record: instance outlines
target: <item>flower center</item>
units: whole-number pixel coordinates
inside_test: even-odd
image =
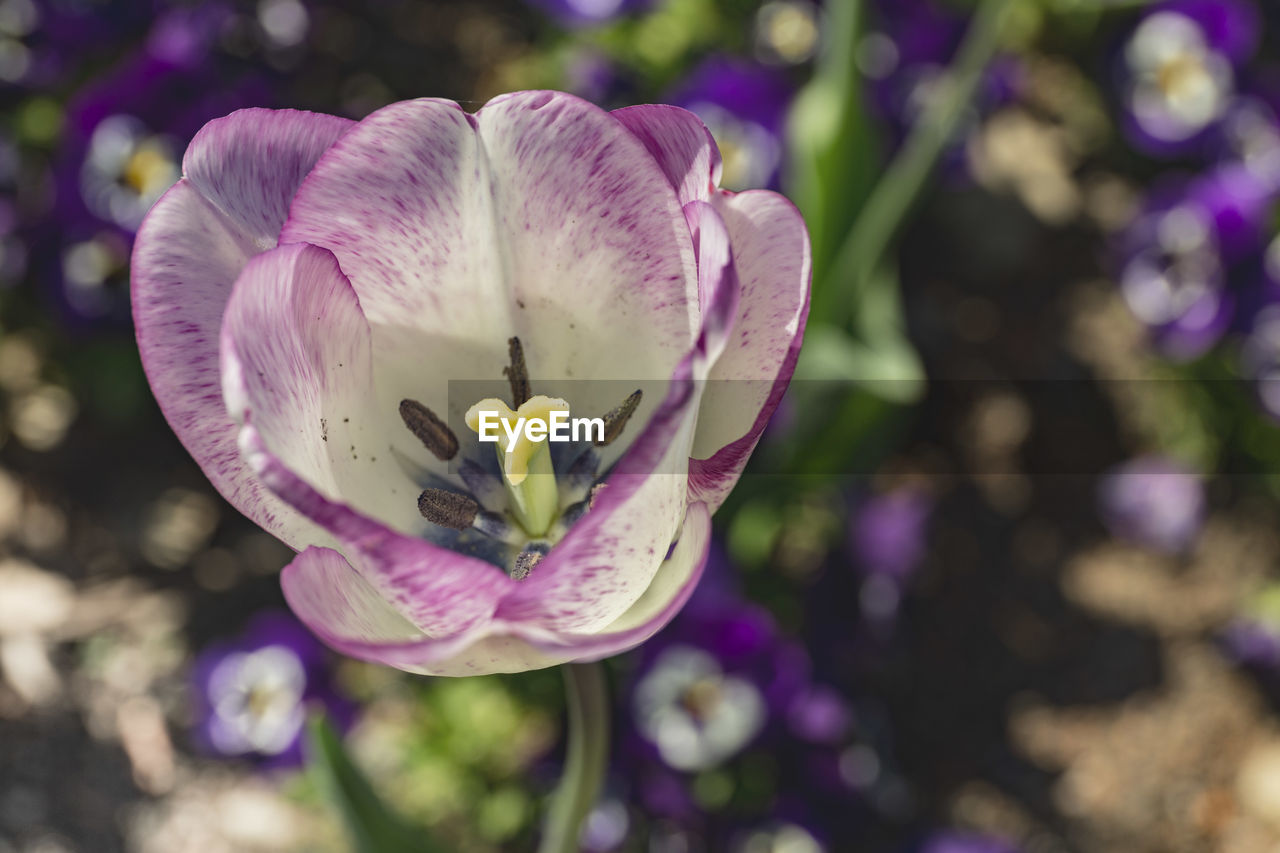
[[[464,459],[457,463],[464,490],[427,488],[420,494],[417,505],[422,516],[435,525],[460,531],[479,533],[483,539],[500,546],[502,564],[513,579],[523,580],[576,520],[588,511],[602,485],[597,483],[599,460],[594,448],[612,443],[621,433],[642,398],[639,389],[605,415],[591,420],[598,429],[587,431],[588,440],[578,453],[560,454],[563,469],[558,475],[548,441],[568,421],[569,405],[565,400],[532,394],[522,346],[518,338],[509,339],[510,366],[503,370],[510,383],[512,405],[498,398],[485,398],[471,407],[464,418],[468,427],[478,434],[482,443],[493,443],[497,459],[497,475],[482,460]],[[415,400],[402,400],[399,411],[407,428],[441,461],[451,461],[461,447],[453,431],[428,408]],[[578,423],[574,422],[572,438],[578,441]]]
[[[546,441],[552,431],[552,412],[569,412],[569,405],[561,399],[539,395],[529,398],[514,411],[498,398],[488,398],[474,405],[466,414],[466,424],[484,440],[496,439],[495,445],[505,488],[515,517],[531,536],[543,536],[559,511],[559,496],[550,454]],[[543,437],[542,441],[534,440],[538,435]]]

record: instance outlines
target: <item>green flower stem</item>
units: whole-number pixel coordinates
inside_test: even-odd
[[[910,209],[928,180],[936,163],[968,110],[986,67],[1000,46],[1015,0],[982,0],[971,22],[963,43],[939,91],[932,97],[880,181],[876,184],[854,224],[837,251],[832,269],[842,281],[844,298],[835,303],[830,321],[841,325],[847,322]]]
[[[564,773],[549,810],[539,853],[576,853],[583,821],[595,804],[602,786],[608,762],[610,713],[604,669],[601,663],[567,664],[561,667],[565,681],[568,718],[568,739]]]

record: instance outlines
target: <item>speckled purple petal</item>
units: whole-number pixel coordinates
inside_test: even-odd
[[[710,132],[698,116],[683,108],[667,105],[638,105],[612,111],[612,115],[640,140],[665,173],[683,206],[694,200],[707,201],[719,183],[722,167],[720,152]]]
[[[721,356],[732,332],[741,297],[741,291],[730,243],[730,237],[723,219],[711,204],[701,201],[692,201],[685,205],[683,210],[694,244],[698,267],[699,311],[703,319],[699,342],[701,357],[713,365]]]
[[[260,255],[249,261],[236,284],[223,320],[221,372],[224,400],[237,421],[251,420],[272,452],[291,470],[330,498],[339,499],[409,535],[421,535],[427,527],[415,505],[420,487],[387,449],[388,419],[370,415],[375,406],[369,329],[352,288],[329,251],[306,244],[289,244]],[[329,545],[332,539],[311,537],[305,543]]]
[[[698,338],[671,378],[666,397],[615,467],[586,517],[576,523],[530,576],[508,595],[497,615],[510,621],[535,623],[559,632],[588,632],[601,630],[636,602],[657,573],[683,521],[688,495],[687,469],[700,402],[715,353],[722,347],[738,305],[738,287],[718,215],[702,202],[687,205],[690,221],[698,230],[709,273]]]
[[[706,562],[710,541],[710,516],[705,505],[691,505],[677,547],[663,565],[641,598],[610,625],[598,632],[580,634],[549,631],[534,625],[494,620],[445,638],[412,637],[413,626],[399,617],[337,552],[326,549],[308,549],[283,571],[282,582],[286,597],[294,611],[324,642],[343,654],[417,673],[432,675],[477,675],[542,668],[569,661],[594,660],[632,648],[656,633],[680,610],[696,586]]]
[[[297,548],[309,525],[254,481],[236,449],[236,428],[223,405],[218,369],[218,339],[223,311],[234,281],[250,257],[274,245],[292,195],[315,161],[352,123],[335,117],[292,111],[244,110],[210,123],[193,140],[184,161],[185,177],[156,204],[139,230],[132,260],[132,298],[134,319],[143,366],[158,402],[173,430],[226,500],[278,537]]]
[[[683,607],[697,586],[709,557],[711,538],[711,511],[704,503],[689,504],[679,538],[671,554],[659,569],[640,598],[612,623],[593,633],[558,632],[544,639],[530,638],[531,644],[545,653],[570,655],[565,660],[596,660],[623,652],[647,640],[668,623]]]
[[[691,500],[705,501],[715,510],[733,487],[791,379],[801,344],[809,305],[811,270],[810,244],[802,217],[789,201],[774,192],[755,190],[737,194],[717,193],[712,202],[722,217],[729,234],[742,295],[728,346],[712,368],[702,406],[689,472]]]
[[[398,612],[432,638],[454,637],[484,628],[502,594],[516,584],[493,564],[435,545],[423,539],[403,535],[341,503],[325,497],[287,467],[268,448],[251,422],[242,426],[238,443],[252,471],[266,486],[304,516],[333,535],[349,563],[372,588]]]
[[[660,567],[679,530],[686,507],[687,488],[686,469],[701,389],[696,377],[696,350],[679,365],[665,399],[610,474],[587,515],[572,526],[566,535],[502,603],[497,616],[508,621],[537,623],[555,631],[588,632],[600,630],[619,617],[641,596]]]
[[[380,408],[391,413],[405,396],[445,409],[449,380],[499,379],[507,360],[506,339],[520,336],[533,381],[543,393],[556,393],[543,379],[665,380],[686,351],[697,329],[696,274],[689,234],[669,183],[643,145],[609,114],[586,102],[562,93],[526,92],[496,98],[472,116],[450,101],[422,100],[393,104],[367,117],[320,161],[297,195],[281,239],[311,242],[333,251],[353,285],[372,327]]]
[[[377,430],[365,427],[371,371],[368,330],[352,289],[328,251],[304,243],[283,246],[252,259],[239,279],[227,306],[222,335],[222,376],[227,405],[242,423],[239,444],[256,476],[273,492],[328,534],[318,544],[336,543],[352,564],[379,594],[421,630],[433,636],[446,636],[472,627],[491,615],[500,592],[513,582],[492,565],[437,546],[388,526],[407,527],[397,514],[416,513],[416,488],[385,453],[382,461],[364,458],[380,448]]]

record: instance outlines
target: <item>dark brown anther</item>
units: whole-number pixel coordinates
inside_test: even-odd
[[[405,399],[399,403],[399,412],[406,426],[432,454],[442,461],[448,461],[458,453],[459,444],[456,436],[444,421],[428,408],[415,400]]]
[[[504,375],[508,378],[510,384],[512,397],[512,408],[517,409],[531,397],[530,383],[525,359],[522,346],[518,337],[512,337],[508,340],[510,365],[503,370]]]
[[[469,496],[437,488],[428,488],[421,493],[418,502],[418,508],[423,517],[434,524],[458,530],[465,530],[471,527],[480,509],[478,503]]]
[[[604,425],[603,438],[594,442],[595,446],[607,446],[617,439],[623,431],[628,421],[640,403],[642,396],[642,390],[636,390],[621,403],[603,416]]]
[[[544,555],[543,551],[533,547],[529,547],[519,552],[515,559],[510,576],[514,580],[523,580],[528,577],[533,568],[541,561]]]

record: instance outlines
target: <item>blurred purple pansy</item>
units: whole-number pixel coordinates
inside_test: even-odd
[[[196,741],[209,753],[229,757],[251,757],[273,767],[296,766],[302,762],[302,734],[309,711],[324,710],[340,729],[348,727],[354,718],[355,705],[335,689],[326,660],[326,650],[297,620],[285,613],[260,613],[237,641],[209,646],[198,657],[192,669],[196,716]]]
[[[718,143],[723,162],[723,184],[732,189],[760,186],[775,186],[783,159],[783,136],[786,112],[795,91],[782,70],[731,57],[712,56],[694,69],[667,99],[698,115],[711,131]]]
[[[1280,420],[1280,237],[1275,237],[1264,254],[1263,275],[1260,303],[1253,312],[1240,352],[1240,362],[1244,374],[1254,382],[1259,403],[1266,414],[1273,419]]]
[[[707,770],[736,756],[775,723],[785,723],[820,740],[847,723],[828,690],[810,684],[811,664],[803,647],[782,636],[772,616],[766,610],[742,598],[732,576],[730,563],[718,545],[713,544],[708,567],[685,612],[642,652],[643,660],[631,693],[632,718],[636,732],[665,765],[684,772]]]
[[[1236,163],[1250,174],[1260,187],[1273,194],[1280,192],[1280,123],[1274,106],[1266,99],[1255,96],[1243,96],[1234,102],[1221,123],[1216,154],[1225,161]]]
[[[763,730],[768,718],[766,702],[759,688],[748,678],[726,672],[717,659],[705,650],[691,646],[675,645],[664,650],[636,685],[633,699],[635,724],[639,733],[656,747],[662,760],[675,769],[688,772],[709,769],[739,753]]]
[[[160,17],[153,28],[154,43],[75,94],[68,103],[65,138],[55,160],[56,207],[49,247],[40,253],[51,267],[40,277],[68,324],[126,323],[129,315],[128,262],[134,233],[151,207],[180,177],[182,147],[207,120],[262,98],[261,80],[251,74],[227,72],[208,58],[210,33],[199,28],[218,19],[187,12]]]
[[[860,569],[869,575],[887,575],[902,583],[913,572],[925,555],[927,546],[927,529],[934,501],[920,489],[901,488],[866,498],[855,508],[849,533],[850,548]]]
[[[473,115],[450,101],[427,99],[393,104],[358,122],[294,111],[245,110],[211,123],[195,137],[183,160],[183,177],[154,207],[139,232],[133,258],[134,316],[144,368],[168,421],[218,489],[240,510],[300,552],[281,578],[290,606],[327,644],[352,656],[422,673],[463,675],[527,669],[612,655],[646,640],[682,607],[706,562],[711,514],[736,481],[793,372],[808,305],[809,249],[803,222],[788,201],[766,190],[732,194],[716,188],[720,171],[716,145],[695,115],[669,106],[640,106],[609,113],[564,93],[526,92],[497,97]],[[580,413],[607,412],[621,439],[575,456],[540,449],[528,458],[529,476],[501,469],[470,433],[448,427],[473,400],[450,407],[450,380],[496,380],[506,369],[515,404],[542,405],[558,392]],[[617,406],[618,387],[658,381],[661,391]]]
[[[803,689],[791,703],[787,712],[789,729],[797,737],[812,743],[831,744],[841,741],[851,729],[853,721],[852,711],[849,704],[839,692],[832,688],[819,684],[812,684]]]
[[[859,42],[855,58],[868,83],[870,103],[884,121],[894,144],[900,144],[944,79],[968,25],[968,16],[950,4],[933,0],[878,0],[870,4],[873,11],[872,26]],[[1021,88],[1022,66],[1011,55],[1003,54],[992,61],[984,73],[974,105],[977,111],[985,113],[1007,102]],[[948,156],[948,166],[958,166],[963,145],[953,147]]]
[[[863,577],[859,600],[862,612],[875,630],[891,627],[897,616],[905,588],[926,554],[928,527],[933,508],[933,498],[919,488],[902,487],[864,498],[855,507],[852,514],[848,540],[855,566]]]
[[[1120,290],[1130,310],[1151,332],[1155,344],[1167,356],[1178,361],[1196,358],[1214,346],[1231,325],[1235,300],[1226,286],[1226,266],[1218,227],[1220,222],[1233,230],[1230,237],[1244,240],[1243,228],[1223,197],[1211,197],[1224,187],[1204,179],[1187,187],[1164,187],[1151,194],[1144,209],[1120,237]]]
[[[1173,459],[1146,455],[1119,466],[1104,477],[1099,489],[1099,504],[1103,521],[1115,536],[1164,552],[1175,553],[1184,551],[1194,543],[1203,521],[1205,502],[1201,478],[1189,468]]]
[[[1155,155],[1182,153],[1199,142],[1207,130],[1216,124],[1226,113],[1234,97],[1237,66],[1250,57],[1256,47],[1259,22],[1256,7],[1248,0],[1170,0],[1156,4],[1140,21],[1124,47],[1121,60],[1125,82],[1126,129],[1131,140],[1138,148]]]

